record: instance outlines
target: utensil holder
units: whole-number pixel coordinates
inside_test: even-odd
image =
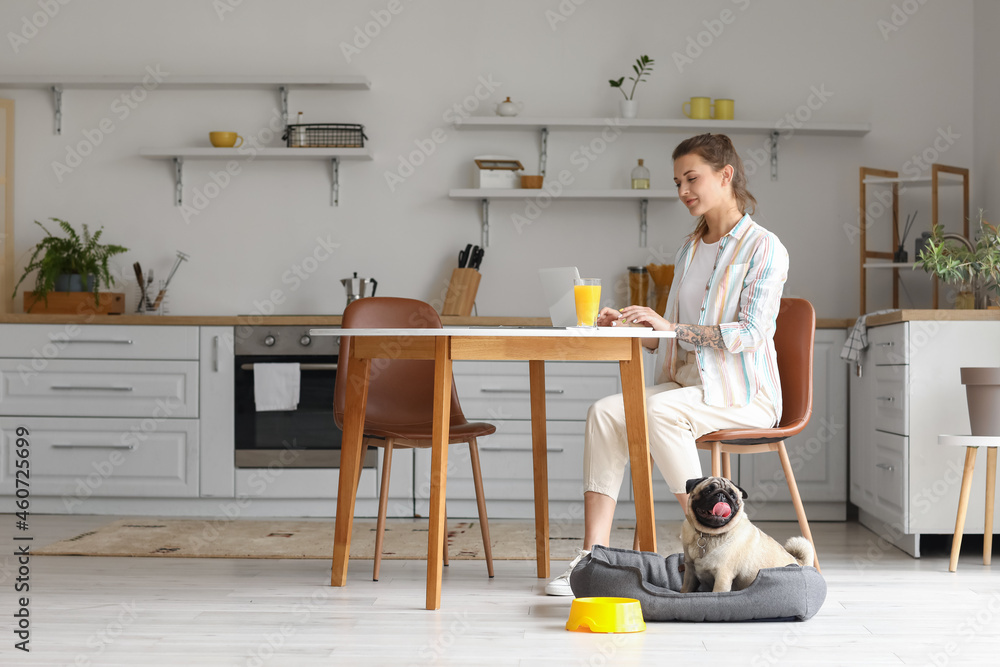
[[[454,268],[447,291],[441,313],[443,315],[451,315],[470,316],[476,296],[481,275],[477,269],[467,268]]]

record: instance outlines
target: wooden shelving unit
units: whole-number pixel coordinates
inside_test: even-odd
[[[900,268],[913,267],[912,263],[894,263],[895,251],[899,244],[899,201],[900,187],[931,187],[932,203],[931,229],[939,224],[939,188],[945,186],[963,186],[963,235],[969,239],[969,214],[970,174],[969,169],[932,163],[930,178],[900,178],[899,173],[895,171],[861,167],[859,172],[860,214],[859,224],[860,254],[859,271],[860,299],[860,315],[867,313],[867,269],[892,269],[892,307],[899,309]],[[889,186],[892,191],[892,247],[889,252],[869,250],[867,244],[867,188],[869,186]],[[934,277],[932,307],[937,310],[939,302],[939,283]],[[941,173],[960,177],[961,181],[949,179],[941,180]],[[868,262],[872,260],[885,260],[881,262]]]

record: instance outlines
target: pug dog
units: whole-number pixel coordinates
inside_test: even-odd
[[[784,547],[752,524],[745,514],[743,500],[748,497],[746,492],[726,478],[718,477],[689,479],[685,486],[689,495],[687,513],[681,535],[684,548],[685,564],[681,593],[697,591],[702,584],[710,586],[713,592],[726,592],[745,589],[754,581],[761,569],[795,564],[812,566],[814,555],[812,544],[804,537],[791,537]]]

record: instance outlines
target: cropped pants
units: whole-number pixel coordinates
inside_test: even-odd
[[[732,407],[718,407],[706,405],[694,354],[690,352],[675,374],[678,381],[656,385],[645,389],[650,453],[657,467],[673,493],[684,493],[687,479],[702,477],[701,467],[695,442],[698,437],[717,430],[731,428],[767,428],[776,424],[776,411],[771,398],[759,392],[748,406]],[[584,471],[584,489],[617,498],[629,459],[623,397],[621,393],[596,401],[588,410],[585,434]]]

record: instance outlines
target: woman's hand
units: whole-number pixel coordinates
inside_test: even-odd
[[[622,324],[622,313],[618,310],[607,307],[600,309],[596,321],[597,326],[614,326]]]
[[[631,305],[624,308],[618,313],[609,309],[602,310],[601,315],[603,315],[606,310],[616,314],[621,324],[649,326],[658,331],[674,331],[674,325],[662,317],[652,309],[647,307]]]

